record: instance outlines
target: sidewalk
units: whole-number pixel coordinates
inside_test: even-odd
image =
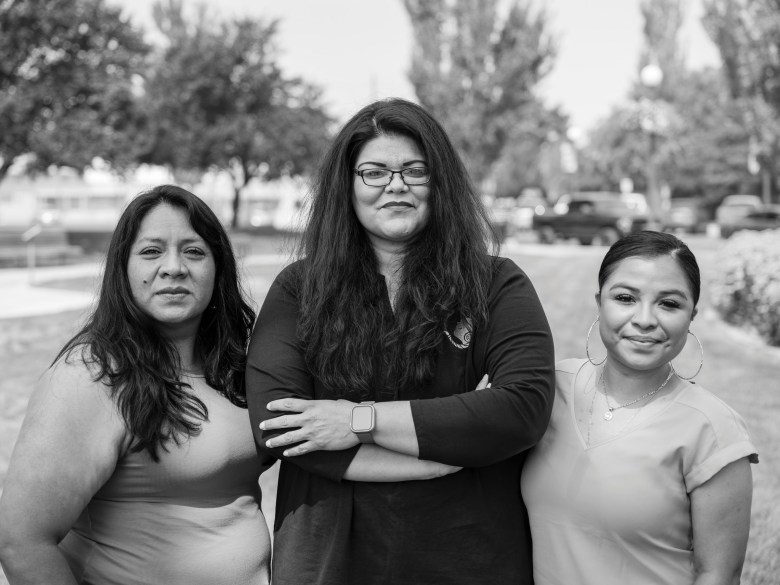
[[[26,268],[18,268],[0,269],[0,320],[54,314],[72,310],[81,310],[89,307],[95,297],[92,291],[77,291],[54,288],[45,285],[54,281],[94,277],[97,289],[102,268],[102,260],[79,264],[49,267],[36,267],[32,276]],[[277,254],[260,254],[245,257],[239,261],[239,266],[245,269],[253,266],[281,264],[284,259]]]
[[[0,319],[6,319],[51,314],[72,310],[78,310],[88,307],[94,298],[93,293],[50,288],[40,285],[44,283],[64,279],[73,279],[87,277],[97,277],[101,269],[100,262],[51,267],[37,267],[32,274],[26,268],[0,269]]]

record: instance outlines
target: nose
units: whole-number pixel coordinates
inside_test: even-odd
[[[170,253],[165,256],[164,262],[161,267],[162,274],[165,276],[174,277],[183,276],[186,272],[186,266],[179,254],[175,253]]]
[[[408,190],[408,185],[404,182],[403,177],[400,171],[392,171],[390,183],[386,186],[386,190],[393,192],[402,191]]]
[[[635,326],[641,329],[653,329],[657,324],[657,319],[654,307],[652,303],[638,303],[633,315],[632,322]]]

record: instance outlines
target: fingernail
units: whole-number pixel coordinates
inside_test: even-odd
[[[271,448],[273,447],[272,440],[271,442],[270,440],[266,442],[266,447]]]
[[[265,430],[265,423],[263,422],[262,421],[259,425],[259,427],[261,430]]]
[[[288,450],[286,451],[284,451],[283,454],[284,456],[289,457],[290,455],[290,451]]]

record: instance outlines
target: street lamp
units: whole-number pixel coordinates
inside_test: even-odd
[[[661,225],[662,203],[658,177],[657,160],[657,142],[658,136],[664,124],[655,94],[662,82],[664,75],[662,69],[656,64],[652,62],[642,68],[639,75],[641,83],[649,97],[643,97],[640,101],[640,128],[649,135],[649,154],[646,166],[647,197],[650,214],[650,229],[659,229]]]

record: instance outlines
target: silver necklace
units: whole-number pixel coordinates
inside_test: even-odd
[[[613,417],[613,411],[624,408],[651,397],[657,393],[666,386],[674,373],[674,369],[670,366],[669,372],[663,383],[656,389],[648,392],[636,399],[626,403],[617,405],[613,407],[609,405],[608,391],[603,368],[600,374],[600,379],[603,386],[606,404],[608,410],[604,412],[603,417],[606,421],[610,421]]]

